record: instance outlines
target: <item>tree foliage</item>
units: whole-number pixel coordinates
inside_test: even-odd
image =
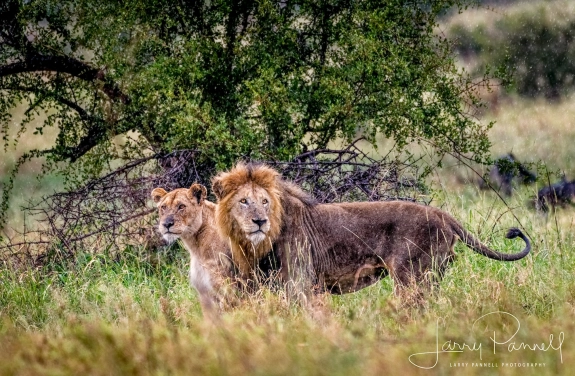
[[[324,148],[336,138],[350,140],[360,134],[375,143],[377,133],[393,139],[401,146],[415,140],[428,140],[440,153],[456,151],[480,160],[489,147],[485,126],[474,121],[466,111],[464,98],[472,83],[455,68],[447,41],[434,35],[437,15],[453,5],[460,6],[459,0],[280,0],[136,0],[114,1],[74,0],[6,0],[0,6],[0,122],[7,142],[14,108],[24,102],[28,107],[21,129],[33,126],[40,135],[49,126],[59,130],[55,143],[28,155],[45,157],[48,168],[64,168],[76,182],[102,175],[115,158],[132,159],[146,154],[185,149],[201,150],[200,168],[224,168],[240,158],[287,160],[308,149]]]

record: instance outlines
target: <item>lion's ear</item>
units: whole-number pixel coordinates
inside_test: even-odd
[[[206,187],[200,184],[194,183],[189,189],[189,190],[188,194],[191,199],[196,199],[198,203],[199,204],[200,204],[206,199],[207,195],[207,191]]]
[[[155,203],[157,203],[168,193],[162,188],[156,188],[151,192],[151,196]]]
[[[212,190],[217,199],[219,200],[223,199],[224,196],[225,198],[225,192],[221,177],[214,177],[212,180]]]

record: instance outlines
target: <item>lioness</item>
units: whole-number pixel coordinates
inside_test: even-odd
[[[189,277],[191,285],[198,291],[201,306],[204,314],[214,312],[217,305],[221,307],[227,304],[232,295],[227,289],[231,288],[230,282],[233,278],[234,272],[229,246],[222,241],[215,227],[215,204],[206,200],[207,192],[206,188],[199,184],[194,184],[188,189],[182,188],[167,192],[162,188],[156,188],[150,193],[159,210],[159,229],[162,235],[168,242],[173,242],[180,238],[190,255],[190,266]]]
[[[272,250],[279,260],[281,274],[285,281],[302,287],[306,296],[312,288],[337,294],[354,292],[372,284],[389,274],[394,279],[396,294],[408,286],[426,285],[435,278],[428,278],[430,270],[438,278],[455,256],[453,249],[458,238],[478,253],[495,260],[512,261],[525,257],[530,251],[530,242],[519,229],[510,229],[507,238],[521,237],[525,242],[526,248],[518,254],[504,254],[492,250],[478,241],[452,217],[439,209],[414,203],[401,201],[318,204],[298,187],[282,179],[276,171],[264,165],[239,163],[230,172],[222,172],[212,179],[213,190],[218,200],[216,219],[218,229],[223,236],[230,239],[233,259],[244,276],[250,275],[263,255]]]

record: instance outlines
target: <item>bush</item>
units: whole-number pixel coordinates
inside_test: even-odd
[[[556,2],[551,4],[519,6],[505,16],[494,13],[495,20],[480,24],[471,28],[459,22],[450,27],[449,33],[455,40],[455,47],[459,54],[468,58],[475,55],[479,59],[478,72],[483,72],[486,66],[502,67],[505,71],[513,73],[514,86],[518,94],[529,97],[542,96],[553,99],[573,90],[575,71],[575,13],[572,5],[562,2]]]

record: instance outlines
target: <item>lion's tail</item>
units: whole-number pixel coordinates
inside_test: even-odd
[[[510,228],[506,236],[507,238],[512,239],[519,237],[526,243],[526,247],[521,252],[513,254],[507,254],[492,250],[475,238],[473,235],[458,224],[454,224],[453,229],[454,231],[465,244],[476,252],[491,259],[502,261],[517,261],[527,256],[531,250],[531,244],[528,238],[517,228]]]

